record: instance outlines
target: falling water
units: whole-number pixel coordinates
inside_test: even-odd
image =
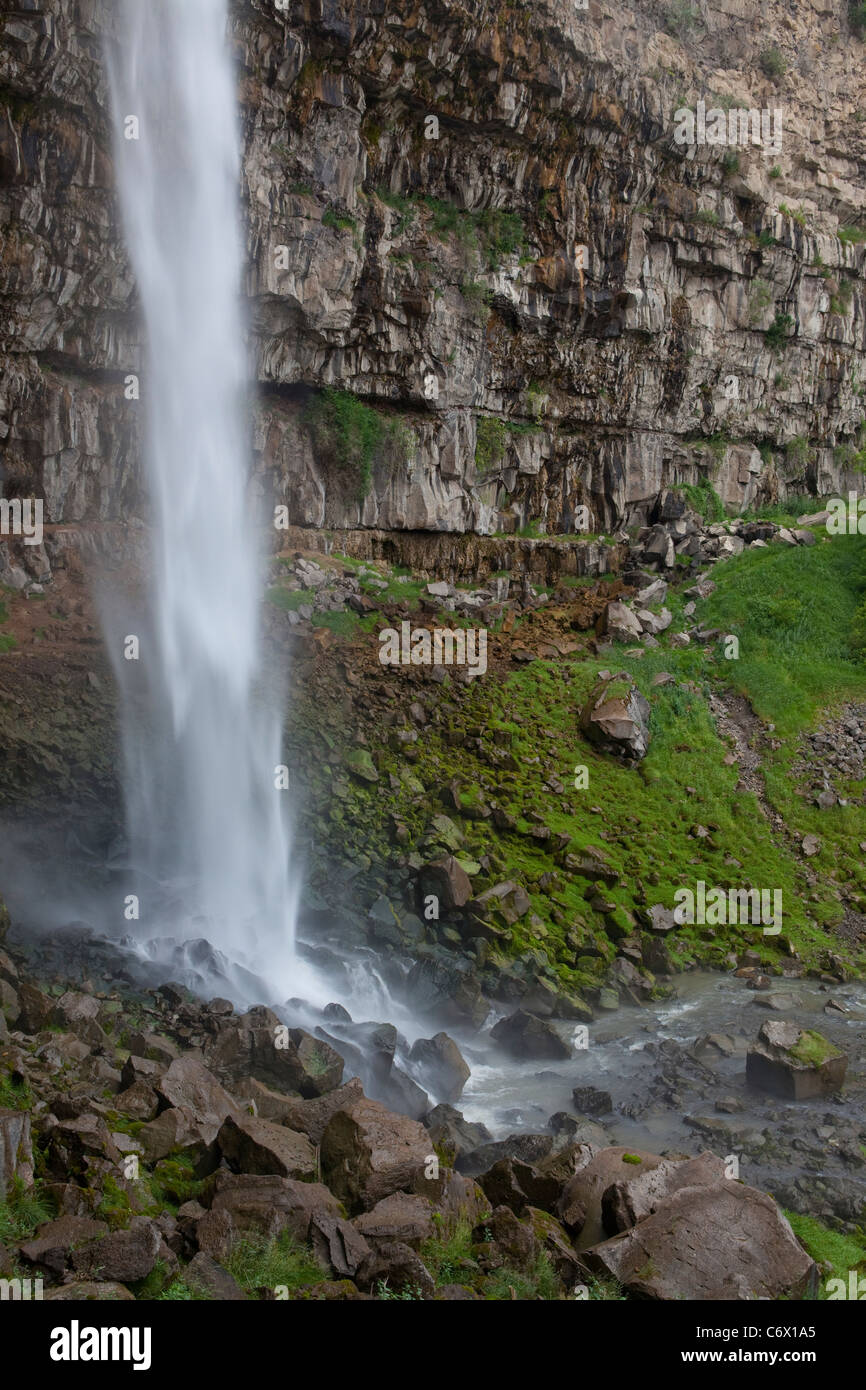
[[[108,65],[116,133],[116,169],[126,240],[140,298],[148,351],[141,380],[145,466],[152,511],[153,538],[148,617],[142,624],[140,659],[117,662],[123,679],[127,807],[131,862],[138,871],[142,936],[205,937],[233,959],[263,974],[283,998],[296,984],[293,935],[294,887],[289,867],[289,836],[274,770],[281,761],[278,704],[263,692],[259,614],[262,573],[255,509],[249,497],[247,358],[240,295],[243,260],[239,215],[240,149],[234,73],[227,40],[227,0],[127,0]]]

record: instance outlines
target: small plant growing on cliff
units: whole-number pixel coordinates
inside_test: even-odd
[[[682,39],[688,37],[699,25],[701,21],[700,11],[686,0],[675,0],[665,11],[664,24],[668,32]]]
[[[866,0],[849,0],[848,9],[849,23],[853,33],[862,40],[866,34]]]
[[[778,46],[773,45],[762,51],[759,58],[759,65],[765,76],[775,79],[783,76],[787,70],[787,64]]]
[[[333,228],[337,230],[355,230],[357,226],[356,220],[347,213],[339,212],[330,206],[325,212],[322,219],[322,225]]]
[[[866,241],[866,229],[861,228],[854,226],[848,225],[840,227],[837,233],[837,238],[844,244],[859,244]]]
[[[781,352],[784,348],[786,340],[794,323],[792,316],[787,313],[777,312],[772,324],[766,331],[764,337],[769,348],[776,353]]]
[[[504,458],[508,434],[506,423],[495,417],[482,417],[477,424],[475,459],[476,467],[481,474],[485,474],[499,465]]]
[[[359,500],[364,498],[370,490],[373,463],[379,458],[406,462],[411,452],[412,432],[401,422],[388,420],[348,391],[326,388],[310,404],[305,412],[304,419],[317,449],[344,480],[354,483]]]
[[[756,324],[762,317],[766,309],[772,304],[773,292],[771,284],[763,278],[757,278],[754,282],[750,292],[749,301],[749,320],[752,325]]]

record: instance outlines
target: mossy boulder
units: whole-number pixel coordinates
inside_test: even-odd
[[[818,1033],[788,1021],[766,1020],[759,1031],[757,1043],[747,1053],[747,1079],[750,1085],[792,1100],[808,1099],[837,1092],[844,1082],[848,1059],[843,1052]]]

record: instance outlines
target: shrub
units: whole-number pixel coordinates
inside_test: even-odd
[[[765,332],[765,341],[772,351],[781,352],[794,322],[790,314],[777,312],[772,325]]]
[[[700,23],[700,11],[686,0],[673,0],[665,12],[664,23],[668,32],[682,39],[688,36]]]
[[[324,389],[310,404],[305,412],[304,419],[315,444],[340,477],[354,484],[359,501],[369,493],[374,462],[381,458],[407,461],[412,445],[412,432],[401,422],[388,420],[350,392],[329,387]]]
[[[773,45],[762,51],[759,58],[759,66],[766,77],[777,78],[783,76],[787,70],[787,65],[781,52],[777,45]]]
[[[480,473],[486,473],[500,464],[504,457],[508,433],[506,425],[503,421],[495,417],[483,417],[478,420],[477,427],[475,455],[475,464]]]

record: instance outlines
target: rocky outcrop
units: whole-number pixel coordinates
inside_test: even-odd
[[[642,518],[666,486],[709,484],[734,509],[782,491],[841,489],[860,417],[863,247],[846,231],[862,214],[864,149],[856,105],[863,55],[836,11],[774,0],[757,30],[744,12],[701,12],[694,25],[673,23],[663,3],[580,10],[541,0],[491,16],[479,3],[391,7],[388,15],[349,0],[308,19],[257,0],[234,0],[231,22],[242,100],[249,298],[261,390],[253,424],[257,493],[263,517],[280,501],[301,526],[489,533],[537,521],[551,533],[603,529]],[[115,28],[109,0],[76,7],[49,0],[5,24],[0,98],[0,158],[5,176],[3,256],[5,492],[44,496],[51,527],[125,520],[143,511],[137,458],[146,385],[134,291],[116,219],[112,146],[101,46]],[[380,413],[381,446],[365,498],[335,470],[320,390],[343,388]],[[781,149],[677,144],[675,112],[702,101],[735,110],[785,108]],[[45,577],[64,540],[52,530],[44,546],[2,553],[8,569]],[[779,36],[780,60],[771,76],[761,68],[767,31]]]
[[[847,1059],[842,1051],[815,1031],[805,1029],[794,1022],[767,1020],[760,1027],[757,1043],[750,1048],[747,1055],[747,1077],[749,1084],[793,1100],[802,1100],[839,1091],[845,1078]]]

